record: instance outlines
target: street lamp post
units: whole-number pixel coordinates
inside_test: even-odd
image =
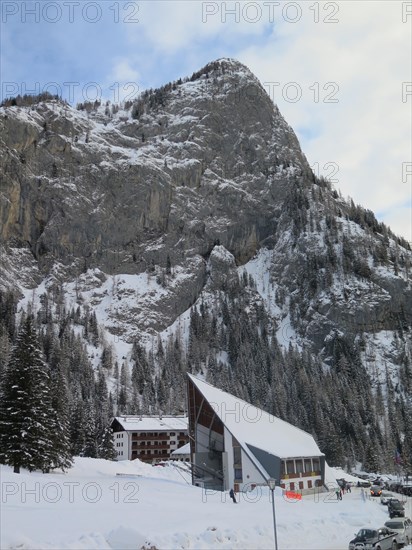
[[[275,506],[274,492],[276,487],[276,479],[270,478],[267,481],[270,490],[272,495],[272,502],[273,520],[274,532],[275,550],[278,550],[277,535],[276,521]]]

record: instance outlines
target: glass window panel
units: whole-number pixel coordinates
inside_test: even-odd
[[[239,447],[235,447],[233,448],[234,456],[234,463],[236,464],[240,464],[241,462],[241,448]]]
[[[288,474],[292,474],[295,473],[294,461],[292,460],[288,460],[287,463],[287,472]]]
[[[307,472],[311,472],[312,470],[312,466],[311,459],[305,459],[304,462],[304,471]]]
[[[242,469],[238,468],[235,468],[234,471],[235,476],[234,476],[236,481],[242,481]]]
[[[296,461],[295,459],[296,473],[303,473],[303,463],[302,459],[297,459]]]

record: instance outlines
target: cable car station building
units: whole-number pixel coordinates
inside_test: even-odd
[[[192,483],[210,489],[226,491],[233,487],[236,492],[252,490],[257,485],[266,485],[269,478],[274,478],[283,489],[308,493],[316,487],[322,487],[325,483],[325,457],[310,434],[228,393],[218,389],[200,379],[188,374],[189,433],[192,468]]]

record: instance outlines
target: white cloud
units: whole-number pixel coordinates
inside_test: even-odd
[[[111,73],[112,78],[114,81],[125,82],[138,82],[140,77],[139,72],[134,68],[130,64],[129,60],[125,59],[116,60]]]

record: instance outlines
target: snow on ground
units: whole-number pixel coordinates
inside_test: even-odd
[[[346,473],[342,468],[336,467],[331,467],[326,464],[325,479],[329,488],[329,483],[336,482],[337,479],[343,479],[348,482],[352,484],[356,484],[361,481],[363,481],[362,479],[353,475]]]
[[[270,279],[270,267],[273,260],[273,251],[263,248],[252,259],[239,269],[239,275],[241,275],[244,269],[248,275],[252,276],[256,284],[256,289],[262,298],[269,313],[274,316],[280,315],[281,311],[276,302],[275,298],[277,285],[272,281]]]
[[[112,462],[77,457],[74,467],[66,474],[58,473],[44,474],[23,472],[19,475],[13,473],[10,467],[1,466],[2,507],[1,512],[1,548],[46,549],[170,549],[174,548],[259,549],[273,548],[273,533],[272,510],[268,489],[259,487],[253,492],[238,495],[239,501],[235,506],[226,493],[214,492],[191,486],[183,462],[163,467],[144,464],[139,461]],[[333,492],[303,497],[301,501],[286,500],[279,491],[275,497],[279,549],[302,549],[331,550],[346,549],[355,531],[362,527],[381,527],[388,518],[386,508],[376,499],[363,500],[359,489],[354,488],[350,494],[345,494],[342,501],[337,501]]]

